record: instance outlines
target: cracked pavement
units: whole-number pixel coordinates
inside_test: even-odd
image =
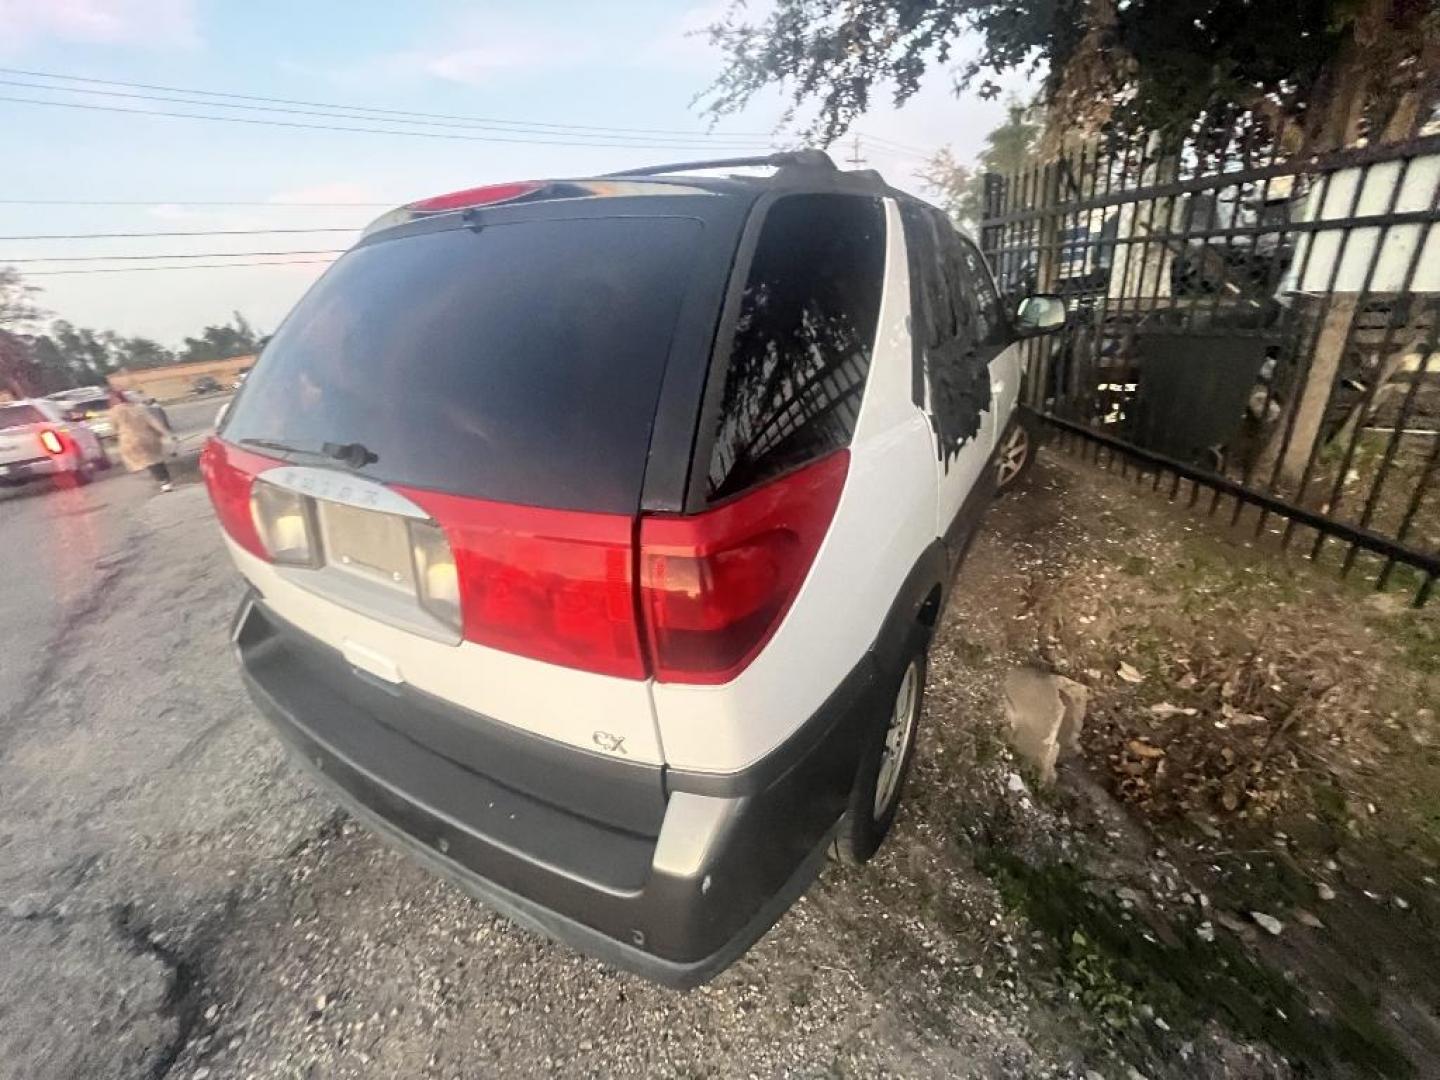
[[[870,869],[833,868],[749,955],[714,983],[686,995],[659,989],[520,930],[455,889],[420,870],[344,817],[289,764],[246,700],[226,640],[240,588],[194,475],[171,495],[154,496],[141,477],[112,477],[85,489],[0,501],[0,534],[9,566],[0,596],[5,675],[0,684],[0,1076],[38,1080],[97,1078],[598,1076],[1083,1076],[1076,1035],[1023,985],[978,962],[997,937],[1002,910],[989,884],[953,853],[949,822],[911,813]],[[923,735],[920,770],[936,785],[937,738]]]

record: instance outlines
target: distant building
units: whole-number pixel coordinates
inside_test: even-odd
[[[248,370],[257,359],[253,354],[226,359],[202,361],[131,370],[123,369],[109,376],[108,381],[112,387],[133,390],[162,401],[193,395],[196,382],[206,376],[228,389],[240,372]]]

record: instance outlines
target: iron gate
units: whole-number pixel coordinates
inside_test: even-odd
[[[1177,498],[1187,485],[1192,506],[1207,492],[1212,515],[1225,505],[1235,525],[1251,513],[1257,538],[1272,532],[1283,546],[1304,545],[1313,560],[1335,551],[1345,575],[1361,564],[1378,587],[1412,587],[1417,607],[1428,600],[1440,568],[1440,358],[1435,355],[1440,312],[1440,135],[1310,158],[1286,158],[1244,130],[1219,139],[1142,137],[1089,146],[1014,176],[987,176],[981,242],[1008,303],[1034,291],[1064,295],[1071,319],[1063,334],[1028,342],[1029,402],[1072,450],[1122,461]]]

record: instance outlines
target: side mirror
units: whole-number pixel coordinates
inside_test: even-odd
[[[1036,294],[1024,297],[1017,310],[1015,324],[1016,333],[1021,337],[1034,337],[1058,331],[1066,325],[1068,315],[1064,300],[1060,296],[1051,294]]]

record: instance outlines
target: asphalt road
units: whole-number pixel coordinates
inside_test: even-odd
[[[117,466],[88,487],[63,489],[44,481],[16,489],[0,489],[0,592],[0,715],[7,715],[30,692],[67,620],[85,617],[90,601],[132,538],[134,511],[152,495],[151,487],[144,477],[130,477]],[[193,454],[211,428],[219,408],[231,396],[219,395],[172,405],[167,410],[183,461]]]
[[[989,803],[1015,804],[1002,756],[949,778],[945,748],[974,745],[975,716],[996,712],[992,678],[977,692],[946,641],[937,641],[915,801],[877,861],[861,871],[834,866],[754,950],[713,983],[685,995],[663,990],[531,935],[419,868],[346,819],[290,762],[246,699],[227,642],[228,627],[241,591],[194,470],[169,494],[154,493],[143,476],[109,478],[77,491],[41,493],[0,505],[4,574],[0,590],[0,1004],[0,1078],[22,1080],[463,1077],[1083,1077],[1083,1046],[1045,998],[1026,986],[1013,965],[1025,940],[994,889],[955,846],[956,823],[985,821]]]

